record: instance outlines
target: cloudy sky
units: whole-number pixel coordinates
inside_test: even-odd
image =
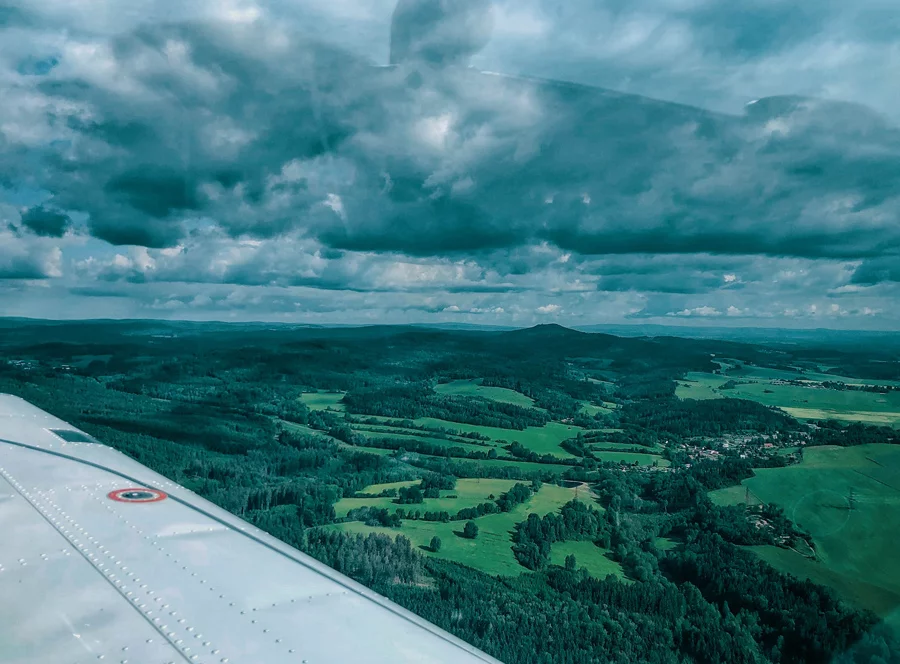
[[[58,318],[125,317],[345,323],[456,322],[500,325],[634,323],[900,329],[900,16],[894,0],[404,0],[391,21],[395,0],[17,0],[0,4],[0,315]]]

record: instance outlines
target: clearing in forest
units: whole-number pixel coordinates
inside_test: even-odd
[[[408,511],[446,511],[452,516],[462,509],[478,506],[478,504],[492,501],[491,495],[497,498],[515,484],[517,480],[495,479],[459,479],[454,490],[440,490],[440,498],[426,498],[423,503],[406,505],[397,503],[395,497],[372,498],[344,498],[334,505],[337,517],[345,517],[350,510],[361,507],[385,508],[392,512],[399,508]],[[418,483],[414,481],[387,485],[377,485],[368,487],[359,493],[376,494],[385,488],[404,486],[411,486]]]
[[[574,458],[574,456],[559,446],[562,441],[577,436],[578,432],[583,430],[579,427],[556,422],[551,422],[541,427],[528,427],[523,430],[509,429],[460,423],[432,418],[420,418],[415,420],[415,424],[433,428],[441,428],[464,432],[477,432],[490,438],[494,441],[504,440],[509,443],[517,441],[530,450],[540,455],[549,454],[562,458]]]
[[[595,405],[585,401],[581,401],[581,406],[580,411],[585,414],[592,416],[599,414],[609,414],[615,411],[617,405],[611,402],[604,402],[603,405]]]
[[[535,407],[533,399],[517,391],[505,388],[482,385],[483,379],[471,379],[469,380],[458,380],[447,383],[437,384],[434,388],[436,393],[444,395],[451,395],[480,397],[503,403],[529,408]]]
[[[576,559],[576,569],[585,568],[590,574],[596,578],[602,579],[611,574],[621,579],[625,577],[620,564],[608,557],[608,550],[599,547],[590,541],[566,541],[553,543],[551,547],[550,562],[554,565],[564,566],[566,557],[573,554]]]
[[[409,447],[413,447],[414,443],[420,443],[446,449],[455,448],[459,448],[469,451],[474,451],[487,452],[495,446],[480,445],[472,442],[466,443],[451,439],[430,437],[422,432],[423,435],[404,433],[395,433],[386,428],[384,431],[372,431],[354,428],[357,433],[366,438],[374,440],[389,440],[410,441]],[[503,450],[499,450],[501,454],[506,454]]]
[[[310,410],[332,410],[343,411],[347,408],[341,401],[344,396],[344,392],[312,392],[301,394],[300,399]]]
[[[528,571],[518,563],[513,554],[511,536],[515,525],[524,520],[533,512],[542,516],[560,509],[563,505],[577,497],[581,499],[586,498],[584,491],[578,492],[574,489],[545,484],[532,498],[508,512],[484,516],[474,521],[479,527],[478,537],[473,540],[462,538],[462,532],[465,521],[452,521],[448,523],[417,521],[404,521],[400,528],[368,526],[360,522],[345,522],[326,527],[353,533],[384,533],[392,536],[401,535],[408,537],[414,545],[426,554],[461,563],[493,575],[516,575]],[[442,542],[441,550],[435,554],[427,548],[433,536],[438,536]]]

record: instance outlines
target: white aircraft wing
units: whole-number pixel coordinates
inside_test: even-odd
[[[0,661],[4,664],[77,664],[98,662],[146,664],[186,663],[435,664],[500,663],[429,623],[83,433],[17,397],[0,394],[0,597]]]

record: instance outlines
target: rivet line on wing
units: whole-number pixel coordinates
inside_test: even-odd
[[[205,648],[209,648],[209,654],[218,658],[218,662],[229,662],[228,657],[221,656],[221,651],[208,640],[204,640],[203,635],[161,597],[154,596],[150,599],[158,605],[159,614],[152,618],[152,622],[183,655],[191,662],[200,662],[200,655],[193,653],[188,636],[192,637]],[[149,543],[149,549],[163,555],[176,565],[179,561],[171,557],[161,544],[158,537],[147,533],[135,523],[128,519],[105,498],[105,488],[99,486],[102,496],[89,492],[89,497],[110,512],[121,524]],[[134,573],[130,573],[133,582],[141,585],[137,590],[150,594],[147,584],[141,584],[141,580]],[[137,605],[149,616],[153,615],[153,607],[145,602]],[[183,565],[182,572],[188,568]],[[170,622],[175,624],[170,626]]]
[[[99,552],[97,544],[92,541],[83,541],[90,536],[82,526],[51,500],[46,504],[42,493],[35,488],[33,492],[18,482],[4,467],[0,467],[0,475],[17,490],[20,495],[53,527],[69,542],[84,559],[96,569],[119,594],[137,608],[142,609],[133,598],[126,595],[127,586],[109,570],[100,568],[100,558],[95,554]],[[159,630],[158,624],[149,623],[160,632],[172,646],[179,650],[186,661],[193,661],[174,642],[169,636]],[[104,655],[100,654],[97,659],[105,659]],[[143,615],[147,617],[146,611],[140,610]],[[127,664],[128,659],[119,661]]]
[[[183,564],[163,547],[164,542],[155,534],[148,534],[136,524],[132,523],[127,519],[112,505],[107,504],[101,497],[91,494],[91,498],[100,503],[109,511],[157,550],[178,567],[180,572],[189,572],[188,566]],[[260,626],[262,633],[286,650],[288,654],[295,654],[297,649],[285,647],[283,638],[271,636],[271,629]],[[198,576],[195,572],[191,572],[190,577],[209,590],[215,592],[215,588],[207,584],[206,580]],[[246,618],[251,625],[258,626],[260,621],[256,618]],[[220,650],[214,648],[210,653],[217,656],[221,655]],[[225,595],[219,593],[218,598],[224,602],[228,599]],[[203,639],[202,634],[193,633],[194,639]],[[227,602],[228,608],[235,609],[235,602]],[[247,616],[247,611],[239,610],[240,615]],[[212,646],[208,640],[202,643],[207,647]],[[229,658],[223,657],[219,662],[228,662]],[[250,612],[256,612],[257,608],[252,608]],[[193,628],[188,628],[188,632],[193,632]],[[213,527],[208,531],[215,531]],[[183,624],[184,619],[178,621]],[[277,604],[272,604],[273,608]]]

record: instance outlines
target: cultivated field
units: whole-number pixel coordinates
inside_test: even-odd
[[[823,380],[862,384],[859,380],[816,373],[799,373],[751,367],[740,372],[726,376],[704,373],[688,373],[686,380],[678,381],[676,396],[683,399],[741,398],[780,408],[799,419],[834,419],[895,426],[900,425],[900,391],[884,393],[822,388],[818,381]],[[804,381],[806,385],[792,385],[775,382],[784,380]],[[736,381],[736,385],[728,390],[721,387],[729,381]],[[891,384],[890,380],[880,384]]]

